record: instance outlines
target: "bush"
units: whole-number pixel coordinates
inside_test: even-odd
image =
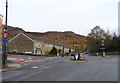
[[[62,51],[61,49],[58,49],[58,50],[59,55]]]
[[[45,55],[49,55],[51,53],[47,51],[46,50]]]
[[[50,54],[57,55],[57,50],[54,46],[50,52]]]

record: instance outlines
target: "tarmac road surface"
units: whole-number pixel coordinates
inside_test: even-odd
[[[109,56],[103,57],[97,56],[99,57],[93,56],[88,56],[87,59],[89,61],[69,61],[69,57],[59,57],[48,59],[45,60],[41,62],[28,65],[24,66],[21,67],[16,70],[5,72],[3,72],[3,81],[118,81],[118,56]]]

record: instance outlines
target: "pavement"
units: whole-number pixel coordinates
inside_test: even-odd
[[[46,58],[44,57],[43,59],[43,57],[29,56],[19,56],[11,55],[7,57],[7,61],[5,66],[4,67],[0,69],[0,72],[4,72],[12,70],[15,70],[24,65],[29,65],[30,64],[37,63],[46,59],[51,59],[56,57],[50,57]]]
[[[7,61],[5,66],[1,69],[0,68],[0,72],[4,72],[17,69],[18,68],[22,66],[22,65],[19,64],[14,62],[8,61]]]
[[[45,57],[32,56],[22,55],[9,55],[11,56],[7,56],[7,60],[13,62],[23,65],[28,64],[36,63],[41,61],[45,59]]]

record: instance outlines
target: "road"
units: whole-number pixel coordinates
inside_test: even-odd
[[[57,57],[49,59],[47,59],[41,62],[28,65],[24,66],[21,67],[16,70],[5,72],[3,72],[3,81],[118,81],[118,57],[116,56],[106,56],[105,58],[98,56],[99,57],[94,56],[90,56],[86,58],[89,61],[76,61],[78,62],[69,61],[69,57]]]

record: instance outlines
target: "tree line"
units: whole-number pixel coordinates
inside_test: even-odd
[[[113,35],[109,33],[111,32],[107,31],[106,31],[101,28],[99,27],[101,26],[97,26],[95,27],[94,27],[88,35],[87,37],[86,48],[87,49],[94,53],[99,52],[100,52],[101,42],[103,40],[104,40],[105,52],[116,52],[120,51],[120,43],[119,45],[120,40],[120,36],[116,35],[115,31]]]

